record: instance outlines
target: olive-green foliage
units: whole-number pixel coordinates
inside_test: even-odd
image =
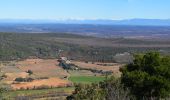
[[[32,70],[28,70],[27,72],[30,76],[31,74],[32,76],[33,72]]]
[[[73,43],[67,42],[67,38],[68,39],[78,39],[91,38],[93,37],[88,37],[70,34],[56,33],[41,33],[37,34],[17,33],[0,33],[0,60],[5,60],[22,59],[27,58],[30,56],[35,56],[41,58],[56,58],[60,56],[66,56],[71,59],[83,60],[87,59],[91,61],[91,60],[98,61],[114,61],[113,58],[113,54],[114,56],[116,49],[113,53],[112,48],[108,47],[103,47],[83,45],[79,45],[75,43]],[[66,42],[61,42],[57,39],[59,38],[65,38],[65,40]],[[96,53],[97,51],[97,55]]]
[[[106,80],[97,84],[77,84],[75,87],[75,91],[72,95],[67,97],[67,100],[130,100],[129,91],[126,89],[124,89],[119,80],[115,80],[114,78],[110,78]]]
[[[170,57],[162,57],[156,52],[150,52],[143,55],[135,55],[135,58],[133,63],[129,64],[120,70],[123,72],[121,79],[125,87],[129,88],[132,94],[135,95],[138,100],[145,98],[149,99],[150,98],[154,98],[158,99],[168,97],[170,93]]]
[[[137,52],[141,52],[153,50],[170,50],[169,46],[165,48],[153,47],[147,48],[149,47],[124,47],[114,46],[113,48],[112,44],[108,45],[108,41],[113,43],[112,39],[102,39],[103,42],[106,42],[105,46],[101,46],[99,41],[101,41],[101,39],[92,37],[83,36],[70,34],[56,33],[40,33],[36,34],[26,33],[0,33],[0,60],[5,60],[22,59],[27,58],[30,56],[35,56],[41,58],[55,58],[61,56],[66,56],[71,59],[82,60],[86,61],[86,60],[90,61],[99,62],[114,62],[115,60],[114,55],[118,53],[130,52],[131,53]],[[117,38],[119,39],[114,39],[114,41],[120,41],[120,44],[125,43],[129,43],[129,45],[134,44],[140,44],[141,42],[134,41],[129,39],[121,39]],[[72,40],[78,41],[77,43],[73,42],[67,41],[71,39]],[[88,40],[83,43],[81,43],[81,40]],[[92,41],[88,41],[89,39],[94,40]],[[146,45],[150,42],[145,42]],[[120,63],[123,60],[119,60]],[[62,40],[64,41],[60,41],[60,39]]]
[[[3,100],[3,93],[7,92],[9,90],[7,88],[1,87],[0,88],[0,100]]]
[[[2,97],[3,89],[1,87],[0,90],[0,100]]]
[[[106,77],[100,76],[82,76],[78,75],[80,76],[73,76],[69,77],[69,80],[73,82],[74,83],[80,83],[87,84],[94,83],[98,83],[106,79],[104,78]]]
[[[67,96],[67,100],[104,100],[104,93],[105,95],[104,91],[102,91],[98,85],[94,84],[90,85],[86,84],[87,85],[79,84],[75,86],[75,93],[72,95],[68,97]]]

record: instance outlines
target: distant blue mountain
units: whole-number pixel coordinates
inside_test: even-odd
[[[165,20],[161,19],[131,19],[127,20],[71,20],[63,21],[63,23],[79,24],[95,24],[110,25],[146,25],[153,26],[151,25],[156,26],[170,26],[170,19],[163,19]]]
[[[51,20],[11,20],[5,19],[7,20],[0,20],[0,32],[7,32],[26,33],[70,33],[75,34],[92,36],[101,37],[127,37],[134,38],[138,37],[143,38],[143,37],[160,38],[170,38],[170,20],[149,19],[141,19],[121,20],[65,20],[61,21]]]
[[[15,23],[22,24],[38,24],[49,23],[53,23],[57,24],[55,23],[68,24],[90,24],[97,25],[95,24],[104,25],[141,25],[146,26],[144,25],[151,26],[170,26],[170,19],[137,19],[121,20],[37,20],[21,19],[17,19],[19,20],[13,19],[0,19],[0,24],[9,23],[13,23],[17,24]]]
[[[153,26],[151,25],[158,26],[170,26],[170,19],[163,19],[165,20],[161,19],[133,19],[129,20],[123,20],[115,22],[115,24],[126,25],[150,25]]]

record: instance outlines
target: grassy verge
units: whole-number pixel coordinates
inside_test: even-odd
[[[83,83],[87,84],[99,82],[105,80],[105,77],[103,76],[72,76],[68,79],[74,83]]]
[[[17,96],[26,96],[30,95],[28,96],[33,95],[37,95],[35,94],[40,95],[41,95],[53,92],[62,92],[71,93],[74,89],[74,87],[66,87],[64,88],[55,88],[49,89],[35,90],[21,90],[13,91],[9,91],[5,93],[3,93],[3,97],[8,99],[9,98],[13,98]]]

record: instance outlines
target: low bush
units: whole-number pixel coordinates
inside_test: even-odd
[[[32,76],[33,72],[32,70],[28,70],[27,72],[30,76],[31,74]]]
[[[20,78],[16,78],[15,81],[18,82],[31,82],[35,79],[31,78],[24,78],[18,77]]]

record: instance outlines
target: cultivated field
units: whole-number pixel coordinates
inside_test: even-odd
[[[65,87],[73,85],[69,82],[70,81],[60,79],[58,78],[48,78],[50,79],[36,80],[31,82],[27,82],[16,84],[12,84],[11,86],[14,90],[21,89],[21,88],[24,89],[33,89],[39,87],[39,88],[42,87],[48,87],[46,88],[51,87],[49,88],[56,87]]]
[[[71,62],[81,68],[92,69],[97,70],[108,71],[112,71],[114,75],[120,75],[119,69],[122,65],[123,67],[123,64],[113,63],[104,63],[94,62],[96,63],[88,62],[89,63],[78,61],[73,61]]]
[[[97,83],[106,79],[106,77],[102,76],[72,76],[68,79],[74,83],[84,83],[88,84],[93,83]]]
[[[27,60],[17,61],[3,62],[0,67],[1,69],[2,75],[5,76],[1,81],[0,83],[9,87],[10,87],[10,91],[6,93],[3,94],[5,98],[9,99],[10,100],[15,100],[16,98],[29,97],[34,100],[38,100],[51,99],[64,100],[64,98],[72,93],[74,89],[73,83],[77,83],[88,84],[94,83],[102,81],[106,79],[105,74],[100,73],[96,73],[90,70],[105,71],[112,71],[114,76],[120,76],[119,68],[124,65],[116,63],[101,63],[97,62],[93,63],[91,62],[75,61],[71,61],[71,64],[73,64],[78,67],[78,69],[66,70],[61,67],[63,66],[59,66],[59,63],[57,59],[25,59]],[[31,81],[27,81],[19,82],[15,80],[18,78],[29,79],[29,78],[34,79]],[[32,70],[32,74],[28,74],[28,70]]]
[[[69,75],[65,70],[58,66],[59,64],[59,62],[55,59],[49,59],[45,60],[41,59],[28,59],[26,60],[17,62],[16,66],[21,70],[24,71],[32,70],[33,72],[36,77],[58,77],[62,78]]]
[[[62,87],[71,86],[72,83],[66,79],[64,79],[64,77],[68,77],[69,75],[65,70],[58,66],[58,61],[55,59],[50,59],[46,60],[40,59],[28,59],[26,60],[20,61],[16,61],[10,62],[2,67],[2,70],[6,78],[5,78],[1,81],[6,84],[11,85],[11,88],[15,90],[20,89],[31,89],[40,87],[44,86],[45,87]],[[15,82],[16,77],[17,78],[33,78],[34,80],[30,82]],[[26,72],[29,70],[30,70],[34,73],[32,75],[28,75],[30,74]]]
[[[18,73],[12,72],[14,73],[5,73],[6,77],[3,81],[8,84],[12,84],[15,79],[21,77],[19,78],[24,78],[28,77],[28,73],[24,72],[20,72]]]
[[[36,90],[23,90],[11,91],[3,93],[3,96],[8,100],[14,100],[18,97],[23,96],[27,96],[32,97],[33,100],[39,100],[43,99],[47,100],[51,98],[51,97],[48,96],[53,95],[54,95],[52,99],[56,99],[61,97],[62,95],[62,97],[65,95],[69,95],[71,94],[74,89],[73,87],[69,87],[65,88],[66,87],[62,88],[55,88]],[[61,99],[58,100],[66,100],[63,98]],[[63,95],[61,94],[65,94],[64,95]],[[57,95],[58,94],[60,95]]]

